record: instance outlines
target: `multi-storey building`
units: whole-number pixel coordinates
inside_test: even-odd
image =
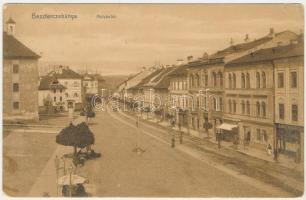
[[[17,119],[38,119],[38,87],[39,81],[38,68],[37,63],[40,56],[35,53],[30,49],[20,42],[15,36],[15,27],[16,23],[11,19],[6,22],[7,30],[3,34],[3,104],[3,116],[4,120]]]
[[[217,126],[223,122],[223,114],[225,98],[224,93],[224,65],[229,62],[245,55],[247,55],[259,49],[263,49],[273,47],[273,46],[289,44],[292,40],[297,39],[298,36],[294,33],[290,31],[286,31],[278,33],[274,33],[273,29],[271,29],[268,35],[265,36],[256,40],[250,41],[247,36],[244,43],[236,44],[231,44],[229,47],[219,51],[209,56],[205,53],[203,57],[189,63],[188,72],[188,84],[189,92],[193,97],[190,106],[190,115],[189,119],[190,127],[196,130],[199,130],[199,136],[203,136],[205,134],[200,130],[204,130],[204,124],[208,123],[212,125],[212,129],[208,130],[208,133],[215,134],[217,130]],[[225,124],[219,128],[232,129],[236,127],[230,127],[225,125]],[[234,74],[231,78],[237,80],[238,77]]]
[[[289,134],[283,128],[287,128],[294,124],[300,127],[292,130],[299,130],[292,134],[299,135],[293,143],[297,143],[300,148],[301,141],[298,138],[300,138],[300,133],[303,128],[303,118],[300,114],[296,119],[297,121],[300,116],[300,121],[295,122],[289,119],[293,115],[298,115],[297,107],[302,105],[303,97],[298,95],[297,91],[289,89],[289,79],[290,76],[297,81],[297,74],[302,73],[303,69],[302,55],[303,51],[297,47],[297,43],[284,46],[280,46],[266,49],[262,49],[241,57],[230,62],[225,65],[226,88],[225,92],[226,112],[224,112],[224,121],[238,128],[226,131],[231,139],[234,134],[238,136],[239,143],[245,147],[250,147],[255,149],[265,151],[268,145],[285,153],[286,146],[283,144],[293,142],[285,136]],[[289,115],[286,119],[283,117],[285,108],[292,111],[293,114]],[[278,129],[275,128],[275,121],[278,122]],[[275,117],[281,115],[281,120]],[[287,85],[285,86],[285,76]],[[281,123],[285,123],[284,127]],[[290,71],[294,72],[291,75]],[[293,103],[294,99],[297,102]]]
[[[43,76],[45,77],[41,77],[39,88],[38,98],[39,106],[40,113],[49,113],[60,112],[65,111],[65,103],[66,105],[65,92],[66,88],[61,84],[59,82],[56,78],[47,76]]]
[[[304,137],[304,61],[304,52],[303,43],[299,44],[287,46],[279,50],[281,51],[279,58],[274,60],[274,67],[275,103],[275,108],[276,142],[277,149],[280,156],[284,155],[296,160],[296,162],[303,161]]]
[[[170,102],[175,108],[172,113],[172,114],[175,118],[175,122],[179,123],[184,127],[188,127],[188,100],[189,92],[188,94],[187,75],[188,74],[187,69],[188,65],[184,64],[177,67],[170,73],[169,73],[168,77],[170,78],[169,89],[168,87],[170,98]]]
[[[65,110],[69,108],[74,108],[72,109],[78,110],[82,109],[83,105],[82,100],[83,87],[82,86],[82,76],[79,74],[70,69],[69,67],[65,66],[57,66],[53,71],[49,72],[47,76],[56,78],[59,82],[61,84],[66,87],[65,96],[66,101],[65,106]]]

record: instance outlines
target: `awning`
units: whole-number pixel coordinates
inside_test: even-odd
[[[235,128],[239,127],[236,125],[224,123],[221,124],[221,125],[217,127],[217,128],[230,131],[231,130],[234,128]]]

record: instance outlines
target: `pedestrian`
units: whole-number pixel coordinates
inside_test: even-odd
[[[267,153],[269,156],[272,155],[272,148],[270,144],[268,144],[266,149],[267,151]]]

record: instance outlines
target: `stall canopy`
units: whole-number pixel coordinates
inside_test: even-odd
[[[237,128],[239,126],[235,125],[226,123],[223,123],[216,128],[218,128],[223,130],[227,130],[230,131],[234,128]]]

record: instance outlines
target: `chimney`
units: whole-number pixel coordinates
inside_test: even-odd
[[[188,63],[191,62],[192,62],[193,58],[193,56],[189,56],[187,57]]]
[[[183,59],[177,59],[177,65],[182,65],[183,63]]]
[[[14,36],[15,32],[15,27],[16,23],[12,18],[8,18],[10,19],[6,22],[7,28],[7,34],[10,35]]]
[[[247,34],[246,33],[244,41],[247,42],[249,42],[249,35]]]

